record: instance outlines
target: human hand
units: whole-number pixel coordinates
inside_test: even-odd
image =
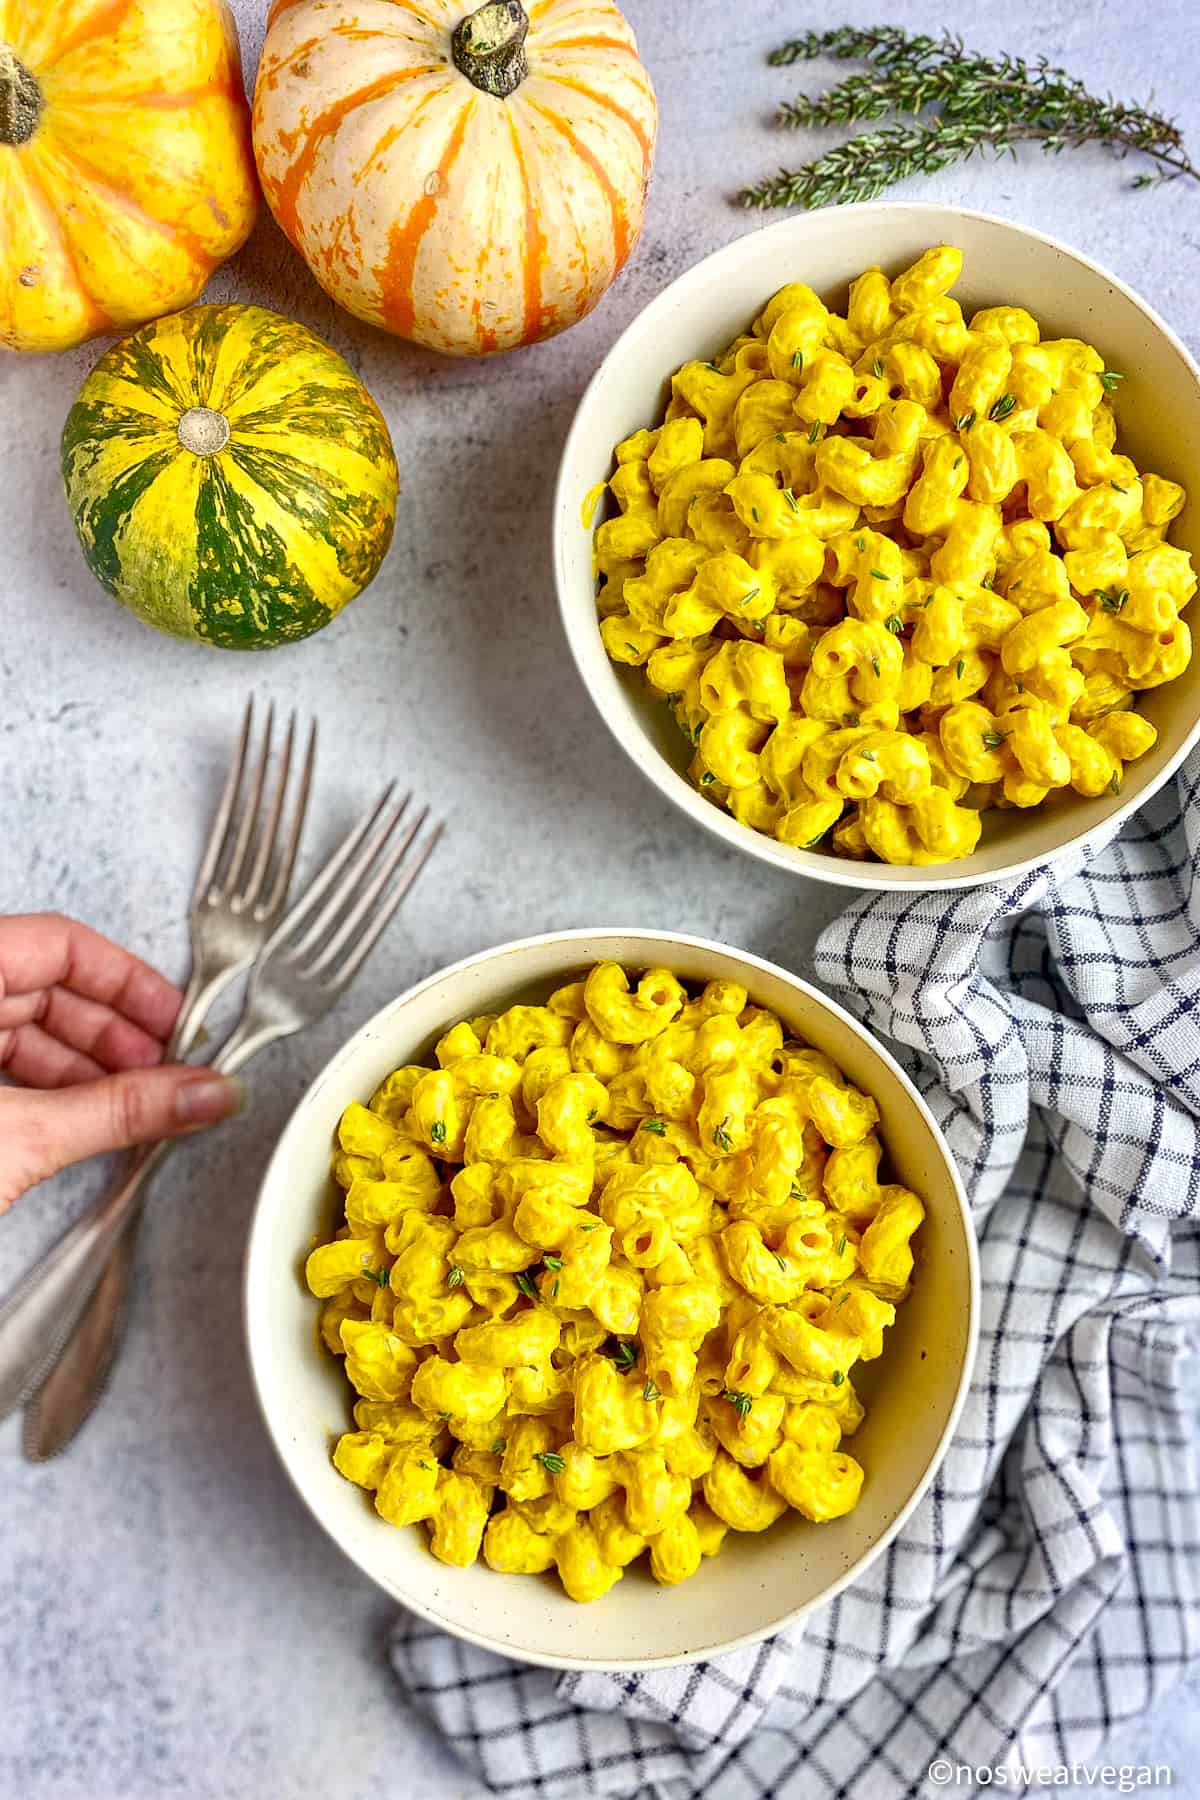
[[[238,1111],[243,1093],[238,1084],[201,1067],[159,1066],[181,1004],[180,990],[149,966],[82,924],[53,913],[0,918],[0,1072],[19,1086],[0,1085],[0,1214],[25,1190],[77,1160],[102,1152],[189,1133]]]

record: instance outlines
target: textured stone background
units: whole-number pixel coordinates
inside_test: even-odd
[[[248,690],[318,712],[324,737],[310,849],[326,844],[385,777],[398,773],[449,816],[451,839],[353,995],[324,1024],[256,1066],[249,1114],[177,1156],[156,1195],[129,1344],[108,1402],[68,1458],[42,1471],[20,1462],[15,1423],[0,1430],[0,1793],[30,1800],[289,1799],[303,1795],[443,1800],[475,1791],[402,1706],[381,1656],[391,1606],[330,1546],[290,1490],[263,1435],[249,1387],[239,1314],[243,1232],[258,1178],[283,1119],[318,1066],[383,1001],[438,965],[500,940],[559,925],[639,923],[703,932],[801,966],[838,896],[722,851],[670,811],[601,730],[565,652],[552,597],[548,545],[551,488],[561,441],[587,377],[624,324],[679,271],[754,224],[727,196],[811,145],[770,134],[771,106],[815,74],[767,69],[764,53],[788,33],[847,16],[938,29],[943,8],[850,0],[830,14],[787,0],[626,0],[662,100],[663,128],[645,238],[621,284],[592,318],[557,342],[492,363],[444,363],[370,331],[335,311],[268,219],[209,291],[295,313],[346,354],[386,410],[400,457],[403,489],[395,545],[375,587],[323,636],[256,662],[159,639],[112,606],[83,569],[58,486],[57,435],[94,350],[0,363],[7,448],[0,499],[0,909],[64,907],[182,974],[185,901],[232,731]],[[911,184],[907,194],[986,208],[1061,235],[1139,287],[1194,348],[1200,347],[1200,191],[1177,186],[1134,196],[1121,169],[1098,153],[1044,160],[1036,153]],[[1002,8],[964,0],[952,20],[974,46],[1044,54],[1124,97],[1154,96],[1200,140],[1194,1],[1011,0]],[[42,1189],[0,1224],[0,1289],[102,1184],[95,1165]],[[1179,1789],[1197,1794],[1196,1680],[1111,1748],[1114,1761],[1174,1761]],[[261,0],[236,0],[247,72],[254,71],[266,7]]]

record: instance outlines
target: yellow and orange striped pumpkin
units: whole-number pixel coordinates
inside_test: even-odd
[[[571,326],[596,304],[625,263],[640,233],[658,120],[654,91],[628,23],[610,0],[494,0],[471,11],[463,0],[274,0],[257,79],[253,117],[255,151],[263,187],[277,220],[334,300],[363,319],[421,344],[450,354],[480,354],[534,342]]]
[[[235,25],[225,0],[0,0],[0,342],[20,351],[67,349],[98,333],[141,323],[194,301],[217,266],[243,244],[254,222],[258,195]]]

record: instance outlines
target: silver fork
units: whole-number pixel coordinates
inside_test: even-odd
[[[236,748],[197,875],[189,915],[192,968],[165,1060],[182,1060],[194,1046],[213,1006],[229,984],[248,968],[283,915],[303,829],[314,770],[317,728],[312,721],[299,787],[286,837],[281,831],[297,729],[295,712],[291,717],[263,819],[274,728],[274,705],[270,706],[260,748],[253,756],[254,698],[247,701]],[[75,1331],[67,1338],[27,1411],[22,1445],[29,1460],[45,1461],[65,1448],[105,1390],[125,1322],[145,1188],[151,1174],[149,1149],[132,1152],[120,1181],[131,1190],[124,1233],[116,1243]]]
[[[233,1074],[268,1044],[292,1034],[324,1015],[352,982],[405,896],[410,892],[444,831],[440,821],[423,834],[430,812],[424,807],[392,848],[388,845],[412,798],[393,799],[394,783],[343,843],[270,938],[252,971],[241,1018],[210,1066],[219,1073]],[[127,1183],[78,1220],[31,1272],[0,1311],[0,1419],[35,1389],[78,1321],[123,1230],[136,1195]],[[146,1166],[156,1168],[166,1149],[162,1144],[150,1151]]]
[[[261,749],[251,774],[247,762],[253,729],[254,698],[247,702],[237,750],[221,797],[194,888],[189,920],[193,965],[168,1055],[175,1059],[188,1055],[210,1010],[229,984],[249,967],[283,916],[309,801],[317,743],[317,724],[311,722],[298,796],[294,804],[290,832],[280,844],[280,830],[296,735],[296,713],[291,716],[264,825],[261,817],[274,728],[274,705],[270,705]]]

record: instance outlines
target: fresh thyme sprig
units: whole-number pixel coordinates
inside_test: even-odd
[[[892,26],[810,32],[783,45],[768,58],[773,65],[788,65],[822,56],[867,62],[870,72],[848,76],[821,96],[802,96],[779,107],[779,122],[789,129],[874,121],[899,112],[913,121],[862,133],[794,171],[785,171],[740,195],[743,205],[760,208],[800,205],[811,207],[869,199],[913,174],[931,173],[979,152],[1013,153],[1018,142],[1037,142],[1048,152],[1095,143],[1122,157],[1134,153],[1149,157],[1158,167],[1135,175],[1132,186],[1140,189],[1186,176],[1200,181],[1200,169],[1190,159],[1176,122],[1146,108],[1091,94],[1079,80],[1041,58],[1034,64],[1010,55],[984,56],[968,51],[958,36],[911,35]]]

